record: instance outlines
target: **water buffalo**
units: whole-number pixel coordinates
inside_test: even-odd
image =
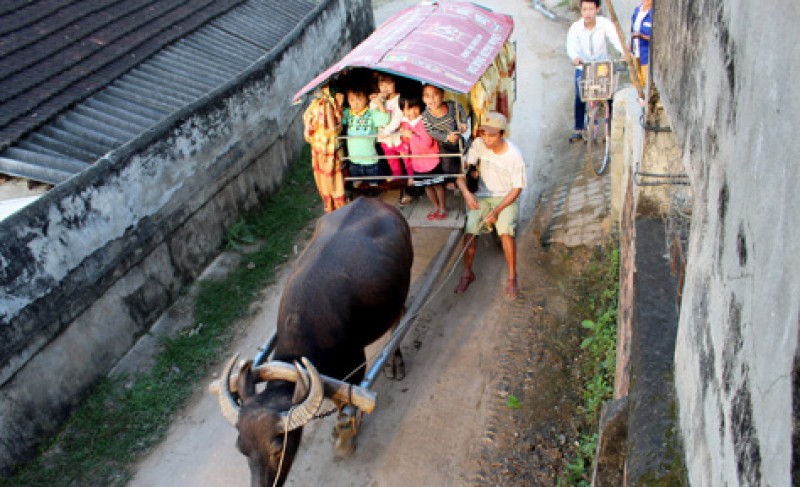
[[[241,364],[236,380],[229,379],[234,359],[230,361],[223,376],[224,394],[220,394],[220,403],[226,416],[238,428],[237,448],[248,458],[252,486],[283,485],[301,441],[303,425],[317,414],[324,397],[329,397],[340,406],[351,402],[346,393],[333,394],[337,387],[325,383],[324,376],[359,384],[364,376],[365,347],[380,337],[400,319],[409,288],[413,252],[409,228],[403,216],[393,207],[373,198],[361,198],[348,205],[322,217],[309,244],[299,257],[282,296],[278,318],[275,351],[270,362],[295,363],[295,380],[271,380],[264,367],[252,368],[252,361]],[[266,381],[264,391],[257,393],[255,387],[259,381]]]

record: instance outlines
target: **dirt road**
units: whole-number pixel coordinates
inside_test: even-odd
[[[287,484],[293,486],[329,485],[354,486],[460,485],[472,482],[481,448],[493,440],[485,435],[491,408],[504,401],[495,381],[498,368],[500,335],[514,316],[534,312],[529,297],[537,294],[537,278],[529,274],[536,268],[534,237],[526,227],[533,216],[535,202],[552,177],[565,169],[559,146],[549,142],[555,137],[564,139],[569,132],[572,93],[571,70],[562,53],[566,26],[549,21],[530,7],[530,2],[519,0],[483,0],[486,7],[514,15],[518,57],[518,92],[510,138],[520,147],[529,167],[529,187],[523,194],[523,223],[519,235],[522,300],[510,306],[502,298],[505,269],[501,250],[489,238],[479,244],[475,269],[478,279],[464,296],[453,295],[461,267],[450,274],[403,343],[408,376],[401,383],[381,379],[377,381],[378,404],[374,413],[365,419],[354,456],[337,462],[333,458],[331,433],[333,418],[316,421],[305,428],[302,446]],[[166,440],[138,465],[131,486],[216,486],[249,485],[247,462],[234,447],[236,432],[222,417],[215,399],[204,390],[213,377],[198,378],[198,390],[192,402],[172,426]],[[279,296],[288,271],[284,270],[276,285],[266,290],[257,315],[242,326],[244,332],[233,348],[245,357],[254,357],[257,348],[274,330]],[[446,239],[446,231],[423,229],[414,231],[415,259],[414,274],[418,275]],[[416,3],[411,1],[375,1],[377,24],[393,13]]]

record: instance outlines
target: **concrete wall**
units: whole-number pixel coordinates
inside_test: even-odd
[[[290,107],[291,96],[306,82],[369,34],[374,26],[370,1],[357,0],[324,0],[284,41],[246,73],[106,157],[0,224],[0,467],[1,473],[30,453],[40,438],[58,429],[89,387],[105,374],[176,298],[182,286],[191,281],[223,246],[226,229],[245,211],[254,207],[276,189],[302,146],[302,106]]]
[[[652,483],[670,485],[681,477],[680,461],[675,462],[678,449],[673,439],[674,419],[670,413],[674,405],[674,387],[672,379],[682,273],[681,257],[685,234],[682,202],[690,197],[690,187],[686,186],[684,178],[674,177],[682,171],[680,151],[669,128],[669,120],[659,103],[656,89],[650,88],[646,112],[639,102],[637,92],[632,88],[622,89],[615,97],[612,136],[612,163],[609,173],[612,183],[612,217],[618,225],[620,238],[620,287],[614,404],[625,404],[625,418],[616,417],[600,425],[610,431],[602,431],[596,464],[606,466],[597,469],[593,485],[620,485],[620,479],[625,478],[624,485],[642,485]],[[615,453],[620,448],[625,454],[624,463],[620,466]]]
[[[662,247],[656,251],[665,258],[677,277],[682,277],[684,240],[688,230],[692,193],[683,167],[681,151],[671,130],[671,123],[655,89],[649,90],[647,111],[640,104],[636,90],[630,87],[618,92],[615,97],[611,152],[612,162],[609,172],[612,184],[611,213],[613,224],[618,227],[621,240],[621,289],[618,337],[617,374],[615,382],[615,399],[628,394],[629,379],[630,339],[633,325],[634,281],[637,240],[637,218],[662,218],[664,227]]]
[[[800,70],[793,58],[799,35],[796,26],[800,16],[800,4],[766,0],[762,2],[695,0],[655,2],[655,32],[653,74],[671,120],[695,194],[687,270],[677,343],[675,379],[688,474],[692,485],[792,485],[792,470],[798,468],[796,427],[798,403],[798,328],[800,313],[800,167],[797,163],[800,141],[793,129],[800,111],[800,90],[794,82]]]
[[[638,96],[634,88],[627,88],[617,93],[614,100],[614,116],[612,123],[611,165],[608,170],[611,181],[611,216],[614,228],[619,228],[620,244],[620,288],[617,342],[616,374],[614,384],[614,399],[619,399],[628,395],[630,383],[630,349],[633,320],[635,253],[635,224],[638,192],[634,186],[634,171],[641,159],[644,145],[644,132],[638,120],[643,111],[637,100]]]

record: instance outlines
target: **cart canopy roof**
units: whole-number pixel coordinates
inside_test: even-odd
[[[326,83],[336,74],[349,68],[367,68],[398,75],[460,93],[467,93],[481,77],[503,47],[513,31],[513,19],[508,15],[496,13],[482,6],[469,2],[423,2],[419,5],[395,14],[341,60],[320,74],[294,95],[293,102],[297,103],[303,95]]]

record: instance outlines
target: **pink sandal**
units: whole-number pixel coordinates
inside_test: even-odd
[[[439,218],[440,214],[438,210],[434,211],[432,211],[428,213],[427,218],[430,222]]]

